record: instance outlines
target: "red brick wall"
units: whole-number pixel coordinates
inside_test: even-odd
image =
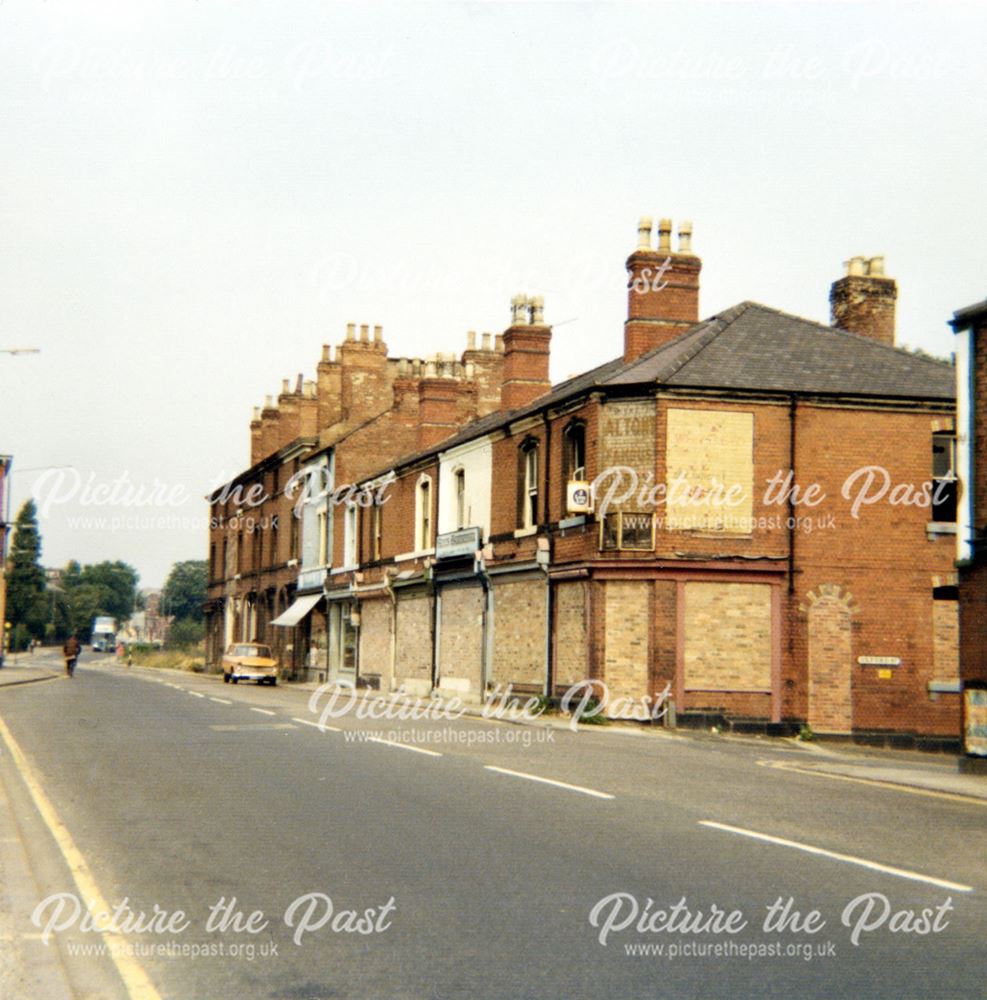
[[[932,516],[928,507],[893,505],[884,501],[860,510],[858,519],[851,516],[851,502],[841,497],[841,486],[855,469],[876,464],[886,468],[894,484],[920,484],[930,480],[932,423],[949,413],[870,411],[808,405],[799,406],[797,464],[799,481],[817,480],[829,497],[810,513],[815,518],[833,517],[837,525],[795,535],[796,555],[795,593],[789,606],[790,660],[801,666],[807,659],[805,616],[796,608],[823,585],[837,585],[850,594],[856,609],[852,632],[853,725],[855,729],[892,729],[953,735],[956,731],[955,705],[945,700],[930,701],[926,683],[934,678],[933,577],[952,572],[955,540],[951,535],[930,540],[925,529]],[[791,661],[786,672],[785,713],[804,718],[807,704],[804,669],[792,669]],[[900,656],[902,665],[892,668],[891,678],[881,678],[878,668],[861,666],[855,661],[860,656]]]
[[[628,258],[628,316],[624,332],[624,359],[630,361],[656,346],[670,342],[699,321],[699,281],[701,262],[698,257],[638,250]],[[669,267],[664,269],[665,259],[669,259]]]

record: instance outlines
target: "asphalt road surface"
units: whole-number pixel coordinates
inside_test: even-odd
[[[987,804],[777,768],[810,753],[789,743],[521,726],[481,720],[367,720],[346,713],[321,730],[304,691],[220,683],[216,678],[123,668],[89,656],[74,677],[0,690],[0,714],[11,742],[2,743],[2,775],[35,876],[36,900],[21,894],[19,927],[35,912],[33,947],[54,950],[74,996],[164,998],[472,998],[729,997],[966,998],[987,996]],[[89,890],[112,908],[126,901],[115,929],[104,935],[81,926]],[[158,914],[155,927],[123,926],[128,913]]]

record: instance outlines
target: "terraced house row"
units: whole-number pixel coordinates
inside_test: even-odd
[[[691,226],[644,220],[628,260],[628,310],[622,331],[599,331],[613,342],[614,360],[552,387],[548,374],[553,336],[540,299],[514,296],[507,328],[497,336],[469,334],[463,354],[390,359],[379,328],[351,328],[335,352],[326,346],[313,381],[300,380],[256,412],[251,427],[251,466],[212,496],[208,652],[212,665],[231,641],[254,638],[273,643],[290,675],[427,695],[436,691],[477,701],[496,688],[555,695],[587,677],[604,682],[610,696],[645,705],[663,691],[674,697],[679,723],[718,721],[781,731],[808,724],[817,732],[928,745],[954,743],[960,727],[953,365],[895,347],[896,284],[878,259],[853,258],[830,290],[831,327],[748,301],[701,320],[699,302],[700,259],[691,248]]]

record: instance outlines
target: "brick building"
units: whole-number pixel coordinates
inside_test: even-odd
[[[345,340],[334,349],[325,345],[314,380],[283,380],[281,393],[256,408],[250,426],[250,467],[211,494],[206,615],[207,661],[217,668],[223,651],[232,641],[254,639],[271,642],[288,676],[300,679],[324,677],[329,656],[351,658],[343,640],[330,647],[327,625],[339,619],[339,611],[328,606],[324,595],[331,571],[345,562],[345,508],[331,501],[335,495],[382,464],[448,435],[477,418],[500,408],[505,349],[500,337],[469,335],[462,356],[434,355],[429,359],[389,357],[380,327],[348,325]]]
[[[699,321],[700,260],[691,249],[691,227],[681,225],[674,250],[671,223],[642,221],[637,248],[627,260],[629,293],[621,355],[553,388],[548,379],[551,336],[540,300],[513,299],[510,324],[489,358],[486,406],[467,358],[431,364],[412,392],[419,411],[401,410],[400,384],[376,398],[381,414],[355,447],[345,433],[309,446],[300,459],[319,457],[336,471],[330,483],[359,482],[365,499],[378,490],[386,503],[328,505],[324,573],[312,607],[325,619],[326,645],[316,654],[327,678],[351,677],[376,687],[426,694],[434,689],[475,699],[497,686],[555,695],[587,677],[605,682],[611,696],[644,703],[665,689],[673,694],[680,719],[791,726],[871,740],[904,734],[923,744],[955,738],[959,720],[953,471],[940,468],[943,447],[952,455],[955,377],[951,366],[894,347],[895,284],[879,259],[854,258],[831,290],[833,326],[827,327],[749,301]]]
[[[955,312],[951,325],[956,335],[957,415],[956,460],[961,489],[957,519],[957,561],[959,569],[961,638],[960,642],[962,679],[967,689],[987,688],[987,377],[987,304],[987,299]],[[987,756],[987,732],[967,742],[967,749],[981,756]],[[979,713],[987,718],[987,694],[974,694],[967,695],[980,702]]]

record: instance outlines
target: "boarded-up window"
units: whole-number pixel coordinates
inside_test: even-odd
[[[955,587],[942,587],[934,590],[933,615],[933,664],[934,680],[956,680],[959,675],[959,607]]]
[[[748,534],[752,531],[753,499],[753,414],[726,411],[671,409],[667,412],[666,479],[666,524],[670,530],[693,530]]]
[[[687,689],[726,691],[770,691],[772,651],[771,618],[771,587],[765,584],[689,582],[685,586],[685,640],[684,651],[685,685]]]

